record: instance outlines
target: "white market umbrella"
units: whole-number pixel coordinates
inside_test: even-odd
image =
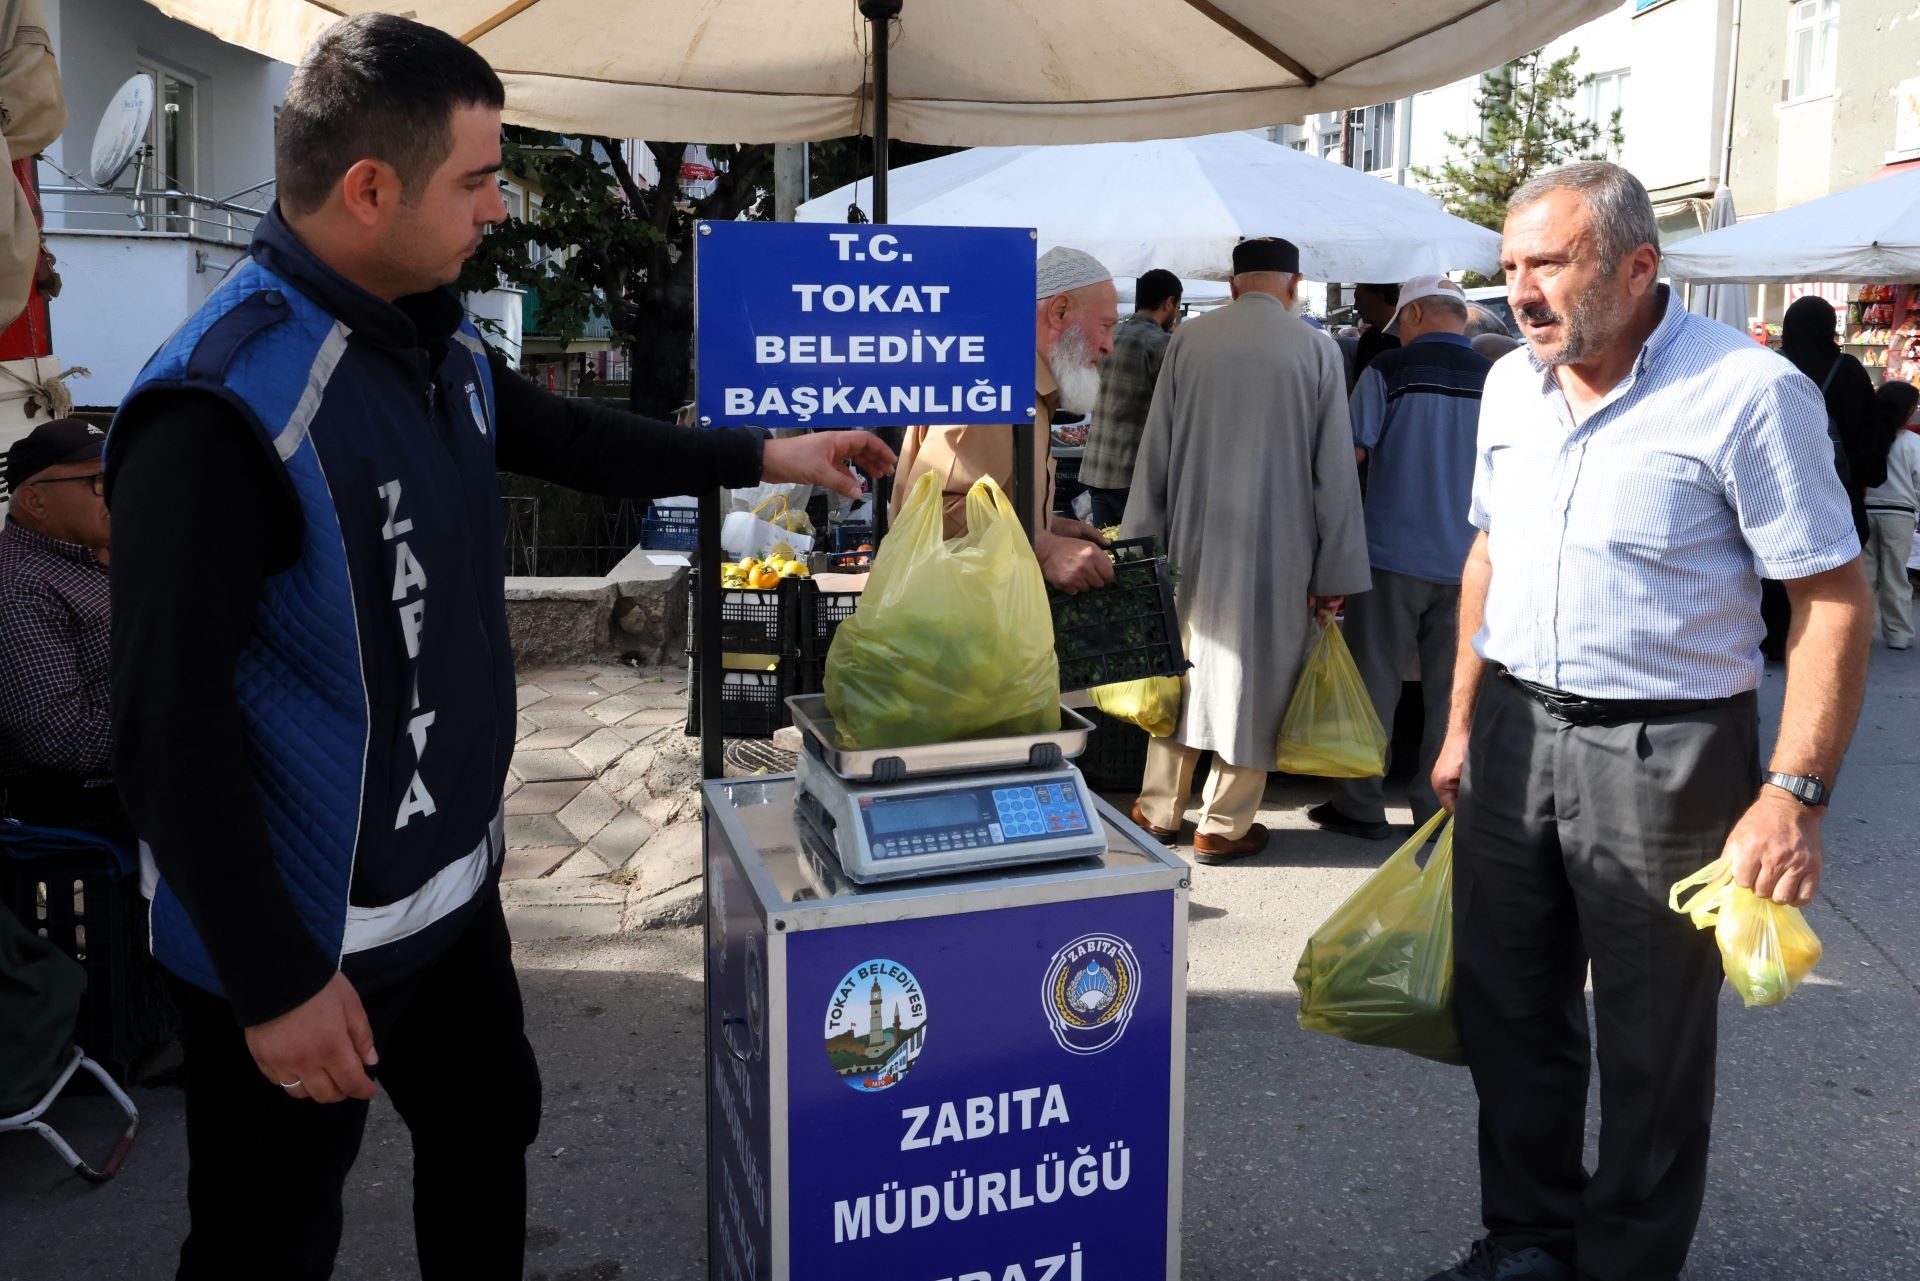
[[[890,128],[893,138],[945,145],[1052,143],[1187,135],[1301,119],[1310,113],[1386,101],[1479,73],[1617,7],[1614,0],[1288,0],[905,0],[891,39]],[[723,143],[819,140],[872,131],[875,116],[868,81],[869,27],[853,0],[148,0],[159,11],[267,56],[291,63],[340,15],[372,9],[403,13],[457,35],[487,58],[506,83],[509,121],[554,131]]]
[[[1091,253],[1117,275],[1134,276],[1158,266],[1185,278],[1222,279],[1229,274],[1232,246],[1244,236],[1280,235],[1301,246],[1303,274],[1320,281],[1400,281],[1421,273],[1468,269],[1489,273],[1497,269],[1500,234],[1449,214],[1429,195],[1243,132],[1194,138],[1142,142],[979,148],[895,169],[890,176],[890,222],[923,225],[1036,227],[1041,253],[1061,243]],[[871,193],[871,182],[862,180],[799,206],[799,221],[843,221],[850,203]]]
[[[1689,310],[1721,321],[1745,334],[1748,326],[1748,294],[1746,283],[1694,284],[1689,301]],[[1731,188],[1723,184],[1716,191],[1710,207],[1706,231],[1710,233],[1736,225],[1737,221]]]
[[[1797,283],[1801,282],[1874,283],[1920,280],[1920,171],[1896,174],[1687,240],[1663,254],[1670,273],[1693,282]]]

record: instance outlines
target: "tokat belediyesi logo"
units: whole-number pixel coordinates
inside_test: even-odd
[[[912,971],[892,960],[874,959],[853,967],[834,988],[825,1020],[825,1047],[832,1070],[849,1087],[864,1094],[884,1090],[898,1083],[914,1066],[924,1046],[927,1024],[926,998]]]

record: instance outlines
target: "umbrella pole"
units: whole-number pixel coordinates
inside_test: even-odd
[[[901,11],[904,0],[859,0],[859,11],[870,21],[874,103],[873,145],[874,171],[873,223],[888,223],[889,111],[890,23]],[[889,510],[894,480],[889,477],[872,483],[873,512],[871,521],[876,543],[887,531]]]
[[[888,222],[889,80],[889,38],[891,21],[900,14],[904,0],[859,0],[859,11],[870,21],[874,104],[873,150],[874,160],[874,198],[873,221],[879,224]]]

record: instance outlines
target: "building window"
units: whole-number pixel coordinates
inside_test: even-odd
[[[1837,47],[1839,40],[1839,0],[1796,0],[1790,11],[1789,72],[1787,98],[1793,100],[1832,94],[1836,84]]]
[[[1395,169],[1397,152],[1397,103],[1390,102],[1367,107],[1354,113],[1355,144],[1358,157],[1357,168],[1374,173]]]
[[[156,64],[142,63],[136,68],[153,78],[155,89],[155,106],[146,141],[152,153],[148,184],[162,191],[192,193],[197,188],[197,85],[192,78]],[[156,220],[156,229],[183,232],[192,230],[196,212],[190,202],[171,195],[150,198],[147,213]]]
[[[1591,123],[1601,131],[1598,146],[1608,160],[1619,160],[1619,150],[1610,135],[1617,113],[1622,113],[1626,102],[1626,91],[1630,73],[1627,68],[1595,74],[1588,79],[1586,89],[1586,114]]]

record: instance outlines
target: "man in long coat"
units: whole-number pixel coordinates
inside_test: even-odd
[[[1260,851],[1268,831],[1254,820],[1273,761],[1280,722],[1301,671],[1318,616],[1328,619],[1348,594],[1368,590],[1370,575],[1341,354],[1336,345],[1291,314],[1299,280],[1297,247],[1283,239],[1243,241],[1234,251],[1233,304],[1183,324],[1169,347],[1141,443],[1122,535],[1160,537],[1180,575],[1177,598],[1186,650],[1191,662],[1179,726],[1172,737],[1152,741],[1134,821],[1165,842],[1177,837],[1201,752],[1215,753],[1193,844],[1197,862],[1220,863]]]

